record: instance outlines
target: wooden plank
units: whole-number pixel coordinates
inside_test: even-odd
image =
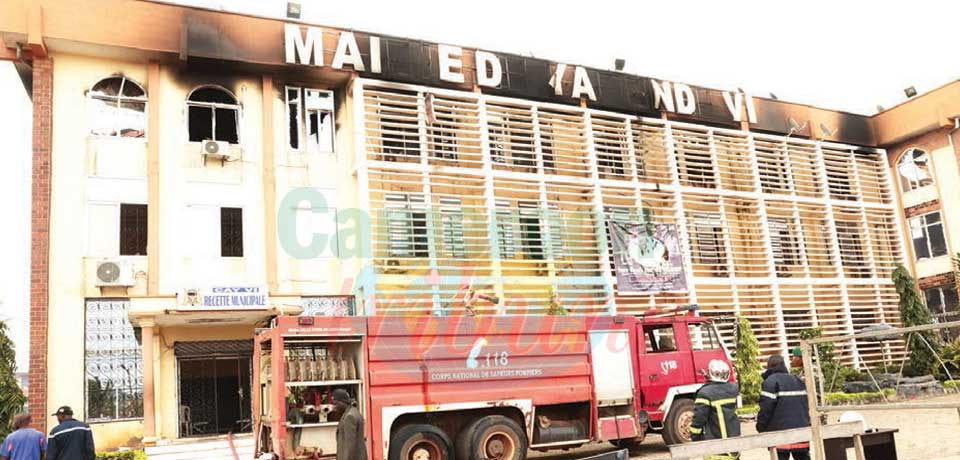
[[[942,323],[922,325],[904,328],[895,328],[886,330],[866,332],[854,334],[816,338],[806,341],[811,344],[816,344],[832,342],[844,342],[855,339],[875,338],[882,337],[903,335],[912,332],[918,332],[960,327],[960,321]]]
[[[815,376],[812,360],[812,355],[815,351],[815,347],[808,341],[801,341],[801,353],[805,385],[807,390],[806,395],[808,406],[813,451],[814,450],[815,458],[821,459],[825,458],[824,447],[822,438],[820,413],[816,410],[818,406]]]
[[[865,460],[865,455],[863,443],[861,436],[857,434],[853,436],[854,449],[856,460]]]
[[[821,406],[817,407],[818,411],[829,412],[852,411],[898,410],[940,409],[956,409],[960,410],[960,402],[927,403],[920,402],[916,403],[901,403],[879,404],[855,405],[829,406]]]
[[[729,452],[750,450],[785,444],[791,444],[811,441],[811,427],[800,428],[725,439],[720,439],[675,445],[670,447],[671,456],[675,458],[680,457],[701,457]],[[862,422],[849,422],[841,424],[828,425],[822,426],[822,438],[826,439],[850,437],[863,432],[864,428]]]

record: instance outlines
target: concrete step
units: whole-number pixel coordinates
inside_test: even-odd
[[[186,439],[174,440],[168,444],[148,447],[144,450],[148,460],[189,460],[198,459],[221,460],[234,460],[228,440],[224,437],[216,437],[212,438]],[[254,440],[251,434],[234,437],[233,444],[240,460],[248,460],[253,458],[253,448]]]
[[[209,460],[235,460],[232,453],[228,448],[221,450],[212,450],[192,451],[163,454],[147,454],[147,460],[194,460],[198,459]],[[252,460],[254,457],[254,452],[252,448],[247,449],[237,449],[237,457],[241,460]]]

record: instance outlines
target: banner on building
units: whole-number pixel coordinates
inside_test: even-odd
[[[647,294],[663,292],[683,292],[687,290],[686,275],[680,248],[677,228],[675,224],[652,223],[634,223],[612,220],[607,220],[612,242],[618,294]]]

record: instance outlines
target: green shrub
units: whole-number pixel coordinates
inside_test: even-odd
[[[899,296],[899,304],[900,318],[904,327],[925,325],[934,323],[930,311],[922,301],[916,287],[915,280],[903,266],[898,264],[892,275],[892,280]],[[907,334],[907,345],[909,349],[909,365],[905,369],[904,374],[915,376],[933,374],[938,367],[936,356],[941,345],[935,334],[931,331],[924,331]]]
[[[955,378],[960,378],[960,337],[942,346],[940,356],[949,371],[950,375],[947,375],[942,366],[938,367],[937,372],[937,377],[945,379],[952,377]]]
[[[752,330],[749,320],[744,317],[739,317],[736,330],[737,344],[734,359],[734,366],[743,403],[747,405],[757,403],[762,384],[760,364],[758,359],[759,351],[759,344]]]
[[[141,450],[130,450],[126,451],[108,452],[97,453],[95,459],[98,460],[146,460],[145,452]]]
[[[755,414],[759,412],[759,404],[751,404],[749,405],[744,405],[741,407],[736,409],[736,413],[738,416],[742,416]]]
[[[960,386],[960,380],[948,380],[943,382],[943,386],[945,390],[958,390]]]
[[[833,392],[825,394],[824,400],[827,405],[859,404],[880,402],[884,401],[884,396],[888,397],[895,394],[894,389],[885,389],[880,392],[867,392],[855,393]]]
[[[866,380],[869,378],[850,367],[841,364],[835,353],[835,345],[832,341],[815,345],[817,356],[821,372],[824,378],[824,391],[829,392],[842,387],[843,383],[850,381]],[[817,327],[801,330],[798,335],[803,340],[811,340],[822,336],[822,328]]]

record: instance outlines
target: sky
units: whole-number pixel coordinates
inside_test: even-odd
[[[898,1],[825,0],[759,1],[617,1],[601,0],[579,1],[486,0],[469,2],[445,0],[361,0],[339,1],[301,0],[303,21],[524,55],[601,68],[612,68],[615,58],[626,59],[625,71],[645,76],[722,89],[742,88],[755,96],[776,95],[779,99],[865,114],[876,113],[878,105],[888,108],[906,99],[902,89],[913,86],[922,93],[958,78],[960,71],[955,23],[960,14],[960,2],[924,0]],[[26,365],[26,309],[28,293],[30,114],[23,90],[9,63],[0,63],[0,133],[7,161],[0,170],[0,210],[7,221],[0,228],[0,319],[11,317],[20,366]],[[277,0],[178,0],[170,2],[271,17],[285,17],[286,2]]]

